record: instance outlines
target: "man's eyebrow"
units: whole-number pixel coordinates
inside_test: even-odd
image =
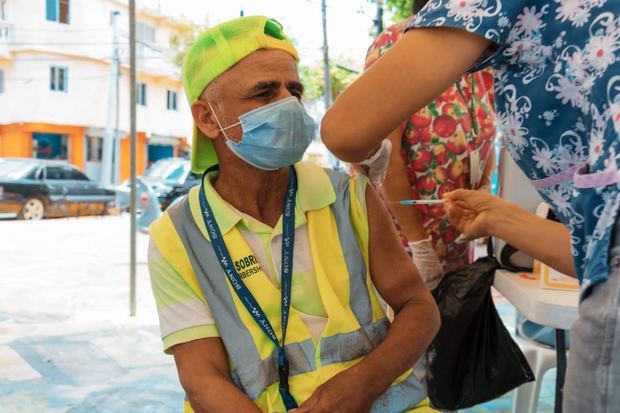
[[[304,91],[304,87],[302,83],[297,81],[289,81],[291,82],[287,82],[286,85],[289,90],[291,89],[299,91],[303,93]]]
[[[274,81],[260,81],[253,85],[250,90],[250,93],[259,93],[270,90],[277,89],[279,88],[281,83],[280,81]]]

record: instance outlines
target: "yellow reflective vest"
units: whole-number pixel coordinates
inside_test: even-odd
[[[327,324],[318,343],[295,308],[291,306],[286,340],[286,352],[290,365],[289,387],[291,393],[299,404],[309,398],[317,388],[335,375],[355,365],[382,342],[389,327],[389,322],[377,297],[368,272],[369,264],[368,245],[369,235],[366,212],[358,194],[364,189],[355,178],[307,164],[297,164],[297,173],[328,174],[336,196],[335,202],[324,208],[306,212],[312,259],[320,295],[327,313]],[[174,265],[191,285],[199,286],[211,309],[220,335],[228,354],[232,382],[258,405],[263,412],[286,412],[280,396],[276,346],[257,325],[237,296],[224,273],[208,239],[200,229],[191,212],[189,199],[187,198],[168,210],[151,228],[151,235],[162,255]],[[413,411],[419,405],[425,405],[425,392],[410,368],[375,402],[372,409],[373,413],[391,413]],[[262,271],[243,280],[269,319],[278,337],[282,337],[280,311],[281,293]],[[233,261],[250,256],[252,252],[240,231],[235,227],[223,236]],[[189,402],[185,402],[185,412],[192,412]]]

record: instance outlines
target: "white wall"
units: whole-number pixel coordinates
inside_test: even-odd
[[[12,27],[12,38],[8,46],[13,56],[7,61],[0,60],[0,69],[4,70],[5,92],[0,95],[0,123],[35,122],[104,128],[106,120],[110,82],[110,59],[112,55],[112,31],[109,24],[111,10],[121,10],[119,27],[127,28],[127,12],[123,5],[113,0],[93,0],[71,1],[70,25],[46,21],[44,0],[29,1],[19,0],[8,0],[8,19]],[[155,48],[161,48],[163,53],[150,50],[143,61],[138,63],[138,80],[147,83],[147,107],[138,106],[138,131],[154,134],[189,138],[191,130],[191,115],[180,82],[180,70],[169,63],[165,43],[169,36],[169,31],[162,22],[147,16],[140,19],[157,28]],[[120,130],[129,131],[129,77],[127,66],[123,65],[120,87]],[[50,66],[68,67],[68,92],[59,92],[50,90]],[[166,110],[166,93],[168,89],[178,91],[178,111]],[[122,61],[127,61],[128,47],[122,46]],[[121,35],[121,41],[127,39]]]
[[[58,56],[53,54],[26,53],[18,56],[5,70],[5,93],[2,99],[7,103],[0,112],[0,123],[39,122],[68,125],[101,126],[105,124],[109,68],[107,64],[96,63],[78,60],[58,60]],[[50,91],[50,66],[64,67],[68,69],[67,92]]]

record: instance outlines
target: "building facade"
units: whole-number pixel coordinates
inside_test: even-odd
[[[0,0],[0,157],[31,157],[66,160],[80,168],[95,180],[101,180],[102,160],[111,159],[112,181],[117,183],[129,177],[129,74],[128,9],[127,0],[31,0]],[[137,148],[138,174],[151,163],[164,157],[183,156],[187,153],[187,140],[191,132],[191,113],[183,92],[180,69],[171,62],[170,37],[175,29],[172,20],[157,11],[139,7],[137,13]],[[104,142],[109,142],[110,155],[106,157]]]

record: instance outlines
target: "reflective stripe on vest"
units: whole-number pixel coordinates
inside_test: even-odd
[[[336,192],[336,201],[329,209],[335,223],[348,275],[349,307],[361,327],[350,331],[322,337],[319,344],[321,365],[317,366],[316,348],[312,339],[286,344],[286,353],[289,360],[291,377],[316,372],[324,367],[354,361],[369,353],[383,340],[389,326],[386,316],[377,317],[373,307],[378,301],[369,285],[364,257],[349,218],[351,205],[349,179],[347,175],[329,172],[329,177]],[[233,382],[249,397],[256,401],[268,387],[279,381],[277,365],[277,348],[267,357],[262,360],[249,328],[256,328],[244,324],[230,292],[228,283],[210,243],[204,236],[194,221],[187,198],[167,211],[179,238],[184,247],[194,272],[216,321],[220,335],[231,361]],[[374,403],[372,412],[400,412],[413,407],[424,399],[425,395],[414,375],[410,373],[401,383],[393,385]],[[295,395],[295,387],[290,389]],[[314,211],[308,211],[309,217]]]

